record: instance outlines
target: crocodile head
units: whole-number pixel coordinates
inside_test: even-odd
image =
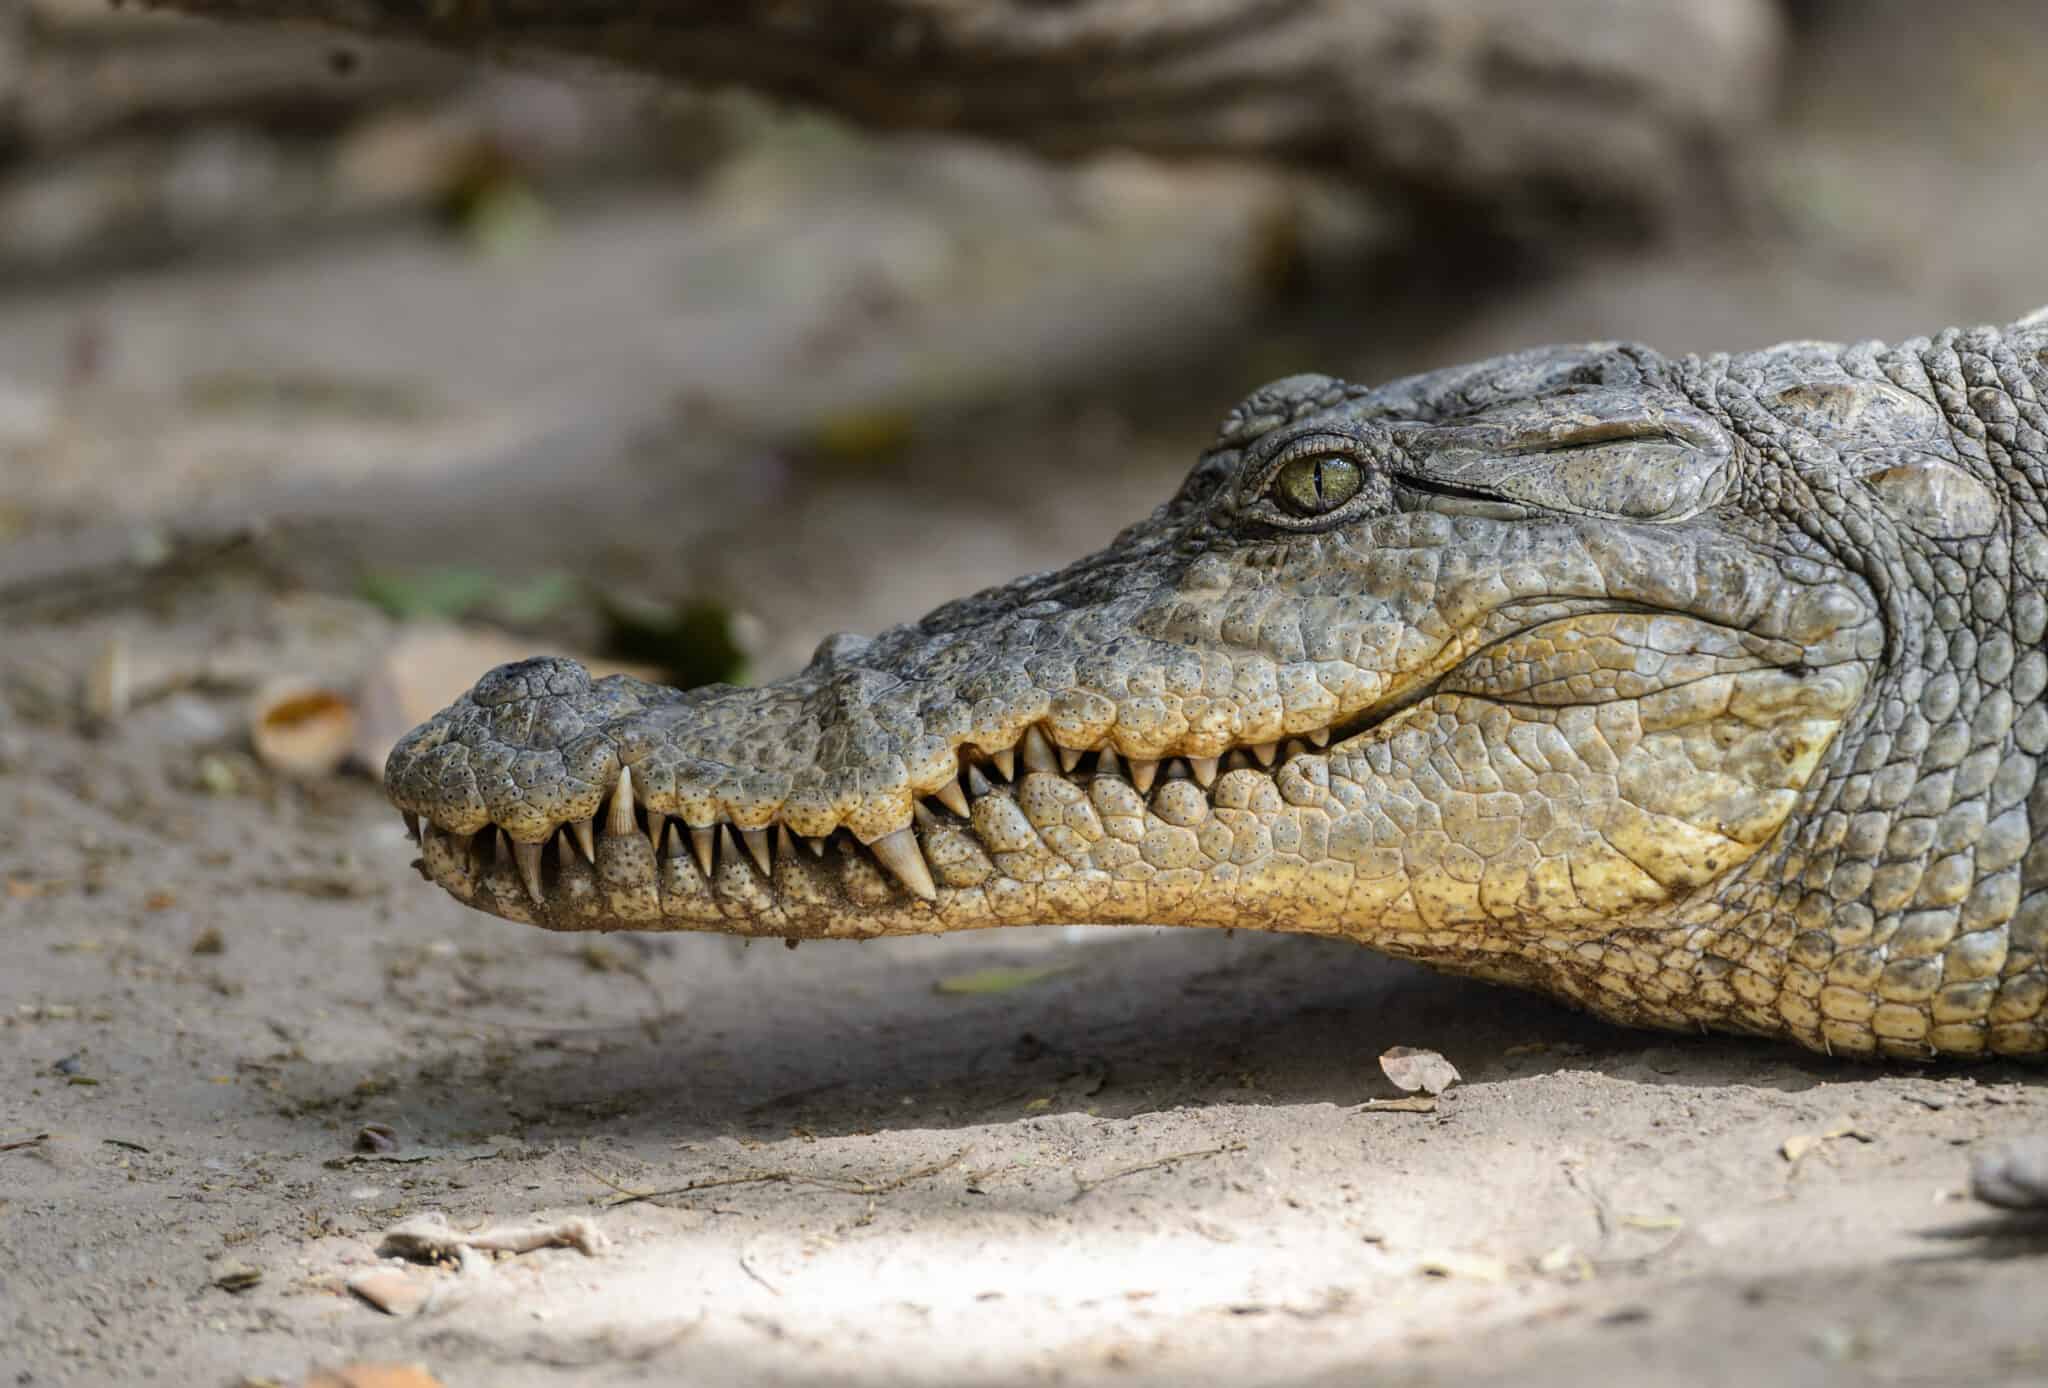
[[[1852,831],[1882,839],[1926,768],[1908,765],[1878,827],[1859,824],[1871,777],[1907,758],[1890,706],[1961,685],[1948,668],[2000,645],[2013,671],[2014,565],[2048,567],[2039,532],[2015,539],[2012,466],[1991,451],[1968,374],[2041,371],[2010,329],[1884,348],[1794,344],[1737,358],[1669,359],[1633,346],[1544,349],[1367,389],[1316,375],[1274,382],[1236,406],[1175,497],[1094,556],[957,601],[873,639],[833,636],[802,671],[765,687],[676,691],[546,658],[503,667],[398,744],[386,770],[389,795],[421,832],[423,874],[478,909],[556,929],[702,929],[792,937],[852,937],[1030,923],[1146,922],[1329,933],[1471,973],[1534,985],[1639,1023],[1732,1025],[1868,1050],[1892,1041],[1870,1019],[1885,994],[1865,979],[1863,1015],[1837,1037],[1793,955],[1805,933],[1868,941],[1880,923],[1841,891],[1808,905],[1799,884],[1828,885]],[[1950,771],[1981,744],[2010,749],[2017,693],[1994,728],[1967,731]],[[1987,1003],[1970,1019],[1978,1051],[1993,1037]],[[2041,687],[2039,652],[2026,657],[2029,702]],[[1915,1046],[1941,1021],[1923,1005]],[[1952,910],[1944,945],[1969,934]]]

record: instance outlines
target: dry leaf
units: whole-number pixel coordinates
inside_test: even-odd
[[[245,1263],[231,1262],[216,1269],[212,1277],[212,1285],[227,1291],[238,1293],[252,1289],[262,1281],[263,1273],[261,1269]]]
[[[424,1280],[398,1268],[378,1267],[355,1274],[346,1283],[348,1290],[375,1308],[395,1317],[405,1317],[415,1314],[424,1306],[431,1294],[431,1286]]]
[[[1423,1091],[1433,1096],[1440,1094],[1462,1079],[1456,1068],[1438,1052],[1430,1049],[1396,1046],[1384,1051],[1378,1059],[1382,1070],[1397,1087],[1408,1093]]]
[[[1423,1256],[1416,1262],[1416,1272],[1426,1276],[1498,1283],[1507,1280],[1510,1270],[1503,1260],[1486,1255],[1451,1252],[1443,1252]]]
[[[1574,1281],[1591,1281],[1596,1275],[1596,1270],[1588,1257],[1574,1244],[1567,1243],[1555,1247],[1539,1257],[1535,1264],[1536,1271],[1544,1275]]]
[[[1826,1139],[1822,1136],[1811,1134],[1799,1134],[1786,1139],[1780,1146],[1781,1155],[1789,1162],[1796,1164],[1822,1145]]]
[[[2020,1211],[2048,1210],[2048,1135],[2016,1141],[1977,1155],[1972,1162],[1970,1192],[1976,1199],[2001,1208]]]
[[[256,754],[265,765],[293,776],[312,778],[334,774],[349,753],[356,737],[357,719],[353,704],[340,693],[291,679],[279,679],[266,684],[251,700],[248,731]]]
[[[336,1369],[317,1369],[307,1378],[304,1388],[444,1388],[443,1384],[422,1366],[416,1364],[356,1363]]]

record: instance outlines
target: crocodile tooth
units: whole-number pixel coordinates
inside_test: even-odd
[[[971,796],[978,798],[991,793],[993,786],[977,766],[971,765],[966,770],[967,791]]]
[[[772,859],[768,832],[764,829],[740,829],[738,833],[752,859],[764,878],[772,877]]]
[[[541,859],[543,844],[512,841],[512,849],[520,875],[533,902],[537,905],[544,904],[541,877]]]
[[[1156,778],[1159,766],[1158,759],[1129,758],[1131,783],[1140,794],[1148,793]]]
[[[1187,759],[1194,778],[1198,784],[1205,788],[1212,786],[1217,776],[1219,761],[1218,757],[1197,757],[1191,756]]]
[[[1252,765],[1252,760],[1242,748],[1233,749],[1225,755],[1222,761],[1222,770],[1227,773],[1232,771],[1250,769]]]
[[[880,838],[867,845],[880,864],[896,878],[906,890],[926,901],[936,901],[936,888],[928,865],[911,827],[907,826]]]
[[[1306,755],[1311,749],[1299,738],[1288,740],[1283,751],[1284,757],[1290,760],[1298,755]]]
[[[689,826],[689,833],[695,858],[706,879],[712,876],[716,861],[717,835],[717,825]]]
[[[1328,727],[1313,729],[1308,733],[1308,737],[1316,747],[1320,748],[1328,745],[1331,739],[1331,732]]]
[[[970,816],[970,805],[958,779],[948,781],[940,790],[934,792],[934,797],[949,810],[964,819]]]
[[[914,800],[912,806],[913,822],[918,828],[927,830],[936,827],[938,819],[922,800]]]
[[[775,851],[778,859],[786,863],[792,860],[796,849],[795,837],[785,825],[778,823],[775,832]]]
[[[402,815],[408,835],[416,843],[421,842],[421,823],[420,818],[416,813],[409,811],[402,811]]]
[[[1026,730],[1022,744],[1022,760],[1026,770],[1041,773],[1053,773],[1059,771],[1059,761],[1052,744],[1039,727],[1035,724]]]
[[[638,832],[633,783],[630,768],[622,765],[606,822],[607,834],[614,837],[623,837]]]
[[[823,858],[828,840],[827,836],[805,836],[803,841],[814,857]]]
[[[737,863],[740,850],[740,845],[735,836],[731,825],[722,823],[718,827],[718,853],[721,861],[728,864]]]
[[[1261,765],[1269,767],[1274,764],[1278,751],[1278,741],[1268,741],[1251,745],[1251,751]]]
[[[1080,750],[1067,748],[1059,745],[1056,749],[1062,771],[1066,773],[1072,773],[1078,765],[1084,753]]]
[[[666,835],[667,816],[651,808],[648,811],[648,837],[656,859],[660,858]]]
[[[1098,756],[1095,772],[1099,775],[1120,775],[1122,771],[1121,763],[1113,747],[1105,747]]]
[[[1014,747],[990,754],[991,762],[1005,781],[1014,781],[1016,773],[1016,753]]]

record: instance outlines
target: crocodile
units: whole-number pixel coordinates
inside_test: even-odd
[[[471,907],[554,930],[703,930],[788,938],[862,938],[1019,924],[1148,923],[1314,933],[1553,996],[1620,1024],[1768,1035],[1843,1057],[2024,1056],[2048,1051],[2048,440],[2048,308],[2007,326],[1954,329],[1895,345],[1795,341],[1748,353],[1676,357],[1616,342],[1535,349],[1369,387],[1311,374],[1266,384],[1234,407],[1173,498],[1092,556],[958,600],[876,637],[830,636],[801,671],[763,686],[672,689],[549,657],[502,666],[395,746],[384,784],[420,844],[419,872]]]

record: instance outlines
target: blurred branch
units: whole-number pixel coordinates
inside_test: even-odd
[[[772,0],[144,0],[144,4],[227,20],[306,21],[361,33],[424,40],[453,48],[592,56],[690,83],[748,86],[880,127],[961,129],[1065,154],[1116,146],[1172,155],[1217,154],[1330,166],[1368,184],[1509,211],[1595,210],[1637,223],[1663,221],[1710,190],[1726,150],[1767,115],[1781,35],[1770,0],[1202,0]]]

